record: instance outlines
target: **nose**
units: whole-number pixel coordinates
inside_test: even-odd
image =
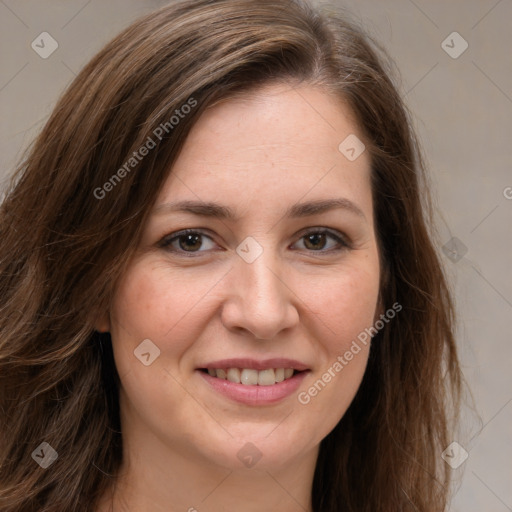
[[[290,279],[290,275],[283,272],[282,263],[273,257],[270,250],[266,249],[254,262],[248,263],[238,256],[231,271],[228,275],[228,296],[224,302],[221,315],[223,325],[231,331],[248,332],[258,340],[273,339],[282,331],[291,328],[298,324],[299,316],[296,305],[299,300],[293,291],[293,284]]]

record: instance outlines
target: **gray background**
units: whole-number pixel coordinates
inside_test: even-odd
[[[387,49],[396,62],[402,76],[401,89],[413,114],[431,172],[438,205],[441,247],[454,237],[460,240],[458,252],[442,254],[454,286],[461,319],[458,340],[464,373],[475,397],[476,411],[466,408],[462,431],[452,436],[470,455],[453,473],[459,485],[451,507],[451,512],[512,512],[512,392],[511,379],[512,347],[509,322],[512,317],[512,280],[509,266],[512,260],[512,154],[511,150],[512,84],[512,0],[397,0],[365,1],[340,1]],[[72,0],[0,0],[0,38],[2,46],[0,69],[1,181],[6,179],[26,147],[43,125],[59,95],[89,58],[119,31],[137,17],[165,3],[157,0]],[[45,60],[31,48],[32,41],[45,30],[58,42],[58,49]],[[442,47],[443,41],[456,30],[470,46],[457,58],[452,58]],[[445,44],[453,46],[452,52],[462,48],[460,41],[448,39]]]

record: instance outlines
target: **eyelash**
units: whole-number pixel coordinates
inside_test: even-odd
[[[198,257],[200,254],[209,251],[184,251],[180,249],[171,248],[170,245],[181,237],[192,234],[195,235],[199,235],[212,239],[207,233],[197,229],[187,229],[168,235],[159,242],[159,247],[173,253],[186,257]],[[300,240],[308,236],[316,234],[326,234],[337,242],[341,246],[335,249],[321,250],[312,250],[304,249],[308,252],[315,254],[337,253],[344,250],[351,249],[351,244],[346,240],[344,236],[328,229],[322,228],[314,228],[302,235],[299,239]]]

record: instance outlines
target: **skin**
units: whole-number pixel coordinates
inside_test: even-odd
[[[178,511],[219,512],[225,510],[302,512],[311,510],[310,491],[320,442],[342,418],[358,390],[366,367],[369,343],[305,406],[298,401],[298,393],[311,387],[349,348],[353,340],[378,317],[379,259],[374,227],[368,150],[351,162],[337,148],[350,133],[364,140],[347,105],[319,88],[306,85],[275,84],[210,107],[197,121],[154,206],[185,199],[211,201],[233,208],[238,218],[234,221],[160,210],[149,219],[137,254],[118,285],[111,308],[98,323],[97,330],[111,332],[116,365],[121,378],[120,405],[125,458],[113,500],[113,511]],[[202,363],[235,356],[256,358],[289,357],[306,363],[310,369],[299,390],[275,405],[251,406],[234,402],[212,390],[195,369]],[[284,211],[296,202],[344,197],[360,208],[362,216],[344,208],[300,218],[284,218]],[[238,245],[250,235],[263,247],[263,254],[249,264],[235,252]],[[144,339],[150,339],[161,352],[149,367],[142,364],[133,352]],[[206,232],[197,242],[175,239],[171,249],[158,246],[161,240],[187,227]],[[247,468],[236,456],[245,443],[252,442],[263,456],[252,468]],[[331,236],[308,243],[306,235],[315,227],[330,229],[349,240],[351,247],[343,247]],[[98,510],[111,510],[110,492]]]

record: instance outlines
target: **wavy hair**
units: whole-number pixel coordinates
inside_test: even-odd
[[[454,337],[454,306],[434,240],[433,213],[421,151],[408,112],[394,83],[394,67],[381,47],[340,9],[324,11],[299,0],[188,0],[170,4],[134,22],[94,56],[62,95],[49,119],[16,170],[3,199],[0,214],[0,509],[4,512],[94,511],[98,500],[115,479],[123,456],[118,399],[119,382],[109,334],[94,331],[94,320],[109,307],[115,286],[135,251],[150,210],[192,126],[207,106],[272,82],[302,83],[325,89],[350,106],[363,133],[371,159],[373,197],[378,244],[383,266],[380,291],[384,308],[398,302],[404,310],[374,337],[364,380],[345,415],[321,443],[312,490],[313,512],[445,511],[449,498],[449,473],[440,455],[449,442],[450,424],[457,417],[462,381]],[[114,182],[113,174],[139,150],[158,127],[166,124],[192,97],[196,104],[177,124],[154,138],[156,147]],[[42,469],[30,455],[45,441],[59,454],[50,468]]]

